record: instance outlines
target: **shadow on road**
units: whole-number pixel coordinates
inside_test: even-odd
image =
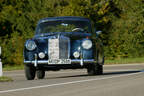
[[[118,72],[107,72],[102,75],[95,75],[91,76],[87,74],[75,75],[68,76],[64,76],[52,77],[44,78],[47,79],[52,79],[61,78],[65,78],[78,77],[90,77],[103,76],[112,75],[116,75],[129,74],[140,72],[142,71],[120,71]]]
[[[110,72],[102,74],[104,75],[117,75],[128,74],[140,72],[142,71],[119,71],[117,72]]]

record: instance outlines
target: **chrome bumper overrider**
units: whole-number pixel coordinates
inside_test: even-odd
[[[81,64],[81,62],[86,63],[95,63],[95,60],[93,59],[82,59],[84,60],[79,59],[73,60],[72,58],[71,63],[72,64]],[[24,63],[29,63],[36,64],[34,63],[41,64],[48,64],[48,60],[39,60],[35,61],[34,59],[34,61],[30,61],[24,60]]]

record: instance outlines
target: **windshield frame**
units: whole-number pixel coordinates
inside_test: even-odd
[[[52,19],[49,19],[45,20],[40,20],[37,25],[35,32],[35,35],[43,34],[54,33],[56,32],[53,32],[41,33],[37,31],[40,25],[40,24],[54,21],[55,22],[60,21],[64,21],[62,22],[67,21],[80,21],[87,22],[89,32],[88,30],[88,32],[87,32],[86,31],[81,33],[85,33],[92,33],[92,28],[91,21],[88,19],[56,19],[58,20]],[[72,32],[72,31],[71,30],[71,32]],[[57,31],[57,33],[58,33],[58,32]]]

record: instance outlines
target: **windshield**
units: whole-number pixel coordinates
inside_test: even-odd
[[[65,20],[61,21],[63,20],[59,20],[57,21],[51,21],[45,22],[38,24],[38,25],[36,29],[36,34],[40,34],[52,32],[87,32],[85,33],[90,32],[91,32],[91,26],[89,22],[87,21],[79,21],[69,20]]]

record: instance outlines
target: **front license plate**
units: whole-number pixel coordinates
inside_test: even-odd
[[[49,61],[48,59],[48,64],[71,64],[71,59],[50,59]]]

